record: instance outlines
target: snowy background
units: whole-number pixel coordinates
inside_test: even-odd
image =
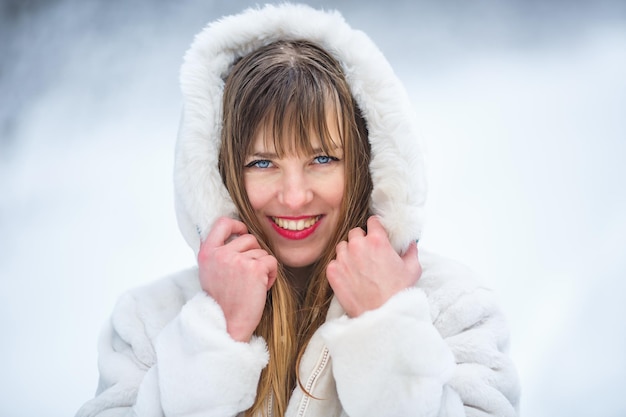
[[[576,416],[622,417],[626,415],[626,255],[626,2],[617,0],[527,1],[344,1],[309,1],[309,5],[339,8],[351,25],[368,33],[385,53],[411,94],[427,148],[430,190],[427,227],[421,246],[465,262],[497,290],[511,326],[513,355],[523,382],[522,415],[535,417]],[[193,36],[209,21],[254,4],[246,1],[0,0],[0,417],[70,416],[93,394],[97,384],[96,343],[98,332],[122,291],[193,264],[193,255],[178,233],[173,207],[171,176],[174,144],[181,104],[177,78],[182,56]]]

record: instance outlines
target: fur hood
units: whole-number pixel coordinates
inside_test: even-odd
[[[479,286],[464,267],[420,251],[420,261],[423,271],[415,287],[397,293],[378,308],[350,319],[335,297],[324,322],[311,337],[298,365],[302,384],[296,384],[284,413],[286,417],[393,416],[463,416],[516,417],[520,390],[515,368],[507,355],[508,329],[491,291]],[[342,63],[349,85],[367,121],[372,153],[370,170],[374,185],[371,201],[372,211],[380,216],[395,248],[401,250],[420,234],[424,196],[423,166],[407,96],[382,54],[364,34],[349,27],[337,13],[320,12],[304,6],[284,5],[253,9],[210,25],[197,36],[185,58],[181,76],[185,108],[177,146],[175,179],[178,219],[183,235],[195,252],[218,216],[236,216],[235,209],[221,180],[218,169],[223,81],[235,59],[265,44],[280,39],[306,39],[322,46]],[[260,375],[269,362],[268,345],[262,337],[254,335],[249,344],[233,340],[228,333],[226,317],[219,304],[201,289],[197,268],[188,269],[122,295],[100,338],[99,350],[100,377],[96,396],[79,410],[76,417],[132,416],[153,417],[176,416],[240,416],[255,402]]]
[[[190,246],[198,253],[201,240],[205,238],[214,222],[220,216],[236,217],[236,209],[221,179],[218,169],[218,157],[220,140],[224,81],[235,60],[264,45],[283,39],[305,39],[317,44],[330,53],[341,63],[353,96],[362,110],[368,128],[372,154],[370,168],[374,187],[371,197],[371,212],[380,216],[395,249],[402,252],[411,241],[419,238],[421,232],[424,200],[426,195],[422,157],[414,123],[414,115],[405,90],[381,52],[363,32],[351,28],[338,12],[319,11],[303,5],[285,4],[277,6],[269,5],[259,9],[249,9],[240,14],[227,17],[211,24],[198,34],[186,54],[180,74],[184,108],[177,141],[174,177],[177,219],[183,235]]]

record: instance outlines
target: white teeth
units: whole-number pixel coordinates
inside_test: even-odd
[[[312,217],[308,219],[293,220],[289,220],[276,217],[272,217],[272,220],[280,227],[287,230],[298,231],[303,230],[312,226],[318,221],[320,216],[315,216],[317,217]]]

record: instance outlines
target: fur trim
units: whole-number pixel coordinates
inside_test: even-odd
[[[351,319],[346,316],[325,323],[320,330],[333,359],[333,372],[335,376],[337,389],[343,407],[348,415],[369,416],[433,416],[440,408],[444,385],[452,376],[455,364],[453,355],[431,322],[427,299],[423,291],[416,287],[398,293],[379,309],[373,310]],[[378,382],[372,386],[372,381]]]
[[[381,52],[365,34],[350,27],[337,12],[318,11],[307,6],[285,4],[280,6],[270,5],[260,9],[249,9],[238,15],[230,16],[211,24],[198,34],[187,53],[181,71],[181,82],[184,104],[183,115],[178,137],[175,166],[176,209],[180,230],[187,241],[197,254],[201,240],[205,238],[213,223],[220,216],[236,216],[236,210],[221,180],[218,169],[218,155],[221,129],[222,95],[225,78],[233,62],[238,58],[262,46],[281,39],[307,39],[318,44],[342,63],[351,92],[361,108],[368,127],[372,153],[370,169],[374,186],[371,201],[372,211],[380,217],[389,234],[392,245],[399,251],[405,250],[409,243],[420,237],[424,199],[426,192],[422,156],[413,120],[414,116],[406,92]]]
[[[163,329],[156,342],[156,351],[158,359],[159,386],[164,414],[170,416],[200,416],[199,410],[213,410],[216,415],[234,415],[249,408],[253,404],[261,371],[268,364],[269,356],[265,341],[258,337],[253,337],[250,343],[241,343],[233,340],[226,331],[226,321],[219,305],[205,293],[199,293],[185,305],[176,319]],[[224,379],[222,375],[229,375],[233,378]]]

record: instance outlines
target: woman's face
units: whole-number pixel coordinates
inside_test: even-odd
[[[331,138],[337,146],[327,155],[321,148],[319,138],[314,135],[310,138],[314,153],[309,155],[286,154],[282,159],[278,157],[272,145],[273,140],[264,140],[264,129],[260,129],[254,140],[252,153],[246,157],[244,171],[244,184],[251,205],[264,231],[270,240],[279,261],[289,267],[299,267],[308,266],[318,260],[327,246],[340,220],[341,212],[340,208],[344,192],[344,178],[345,172],[341,142],[337,128],[330,122],[329,127]]]

